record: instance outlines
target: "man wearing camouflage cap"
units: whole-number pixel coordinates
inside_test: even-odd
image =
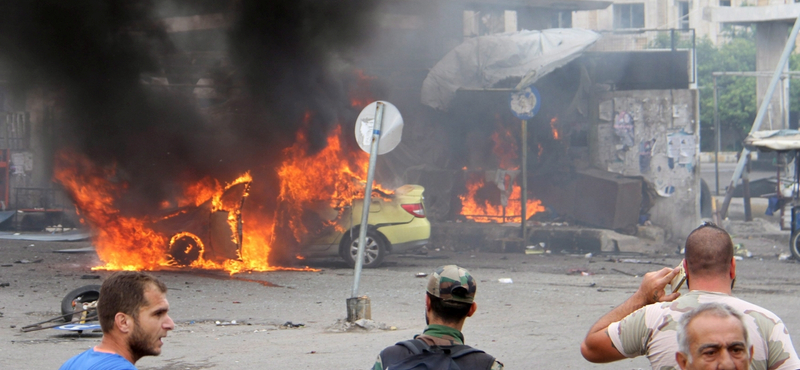
[[[428,280],[426,299],[426,327],[423,333],[415,336],[413,340],[404,341],[384,349],[379,355],[372,370],[410,369],[423,364],[430,368],[454,368],[449,364],[455,364],[462,370],[480,369],[485,370],[500,370],[504,366],[494,358],[480,350],[464,345],[464,338],[461,331],[467,317],[471,317],[478,307],[474,301],[477,285],[475,280],[466,269],[453,265],[438,267]]]

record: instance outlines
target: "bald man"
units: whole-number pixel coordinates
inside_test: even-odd
[[[637,292],[623,303],[602,317],[592,327],[581,345],[581,353],[589,362],[604,363],[644,355],[648,357],[653,369],[678,369],[676,358],[678,347],[676,331],[681,316],[702,304],[714,302],[725,304],[742,314],[748,335],[748,341],[753,347],[751,369],[800,370],[800,361],[794,348],[788,330],[778,316],[768,310],[732,296],[732,287],[736,275],[733,245],[730,237],[726,231],[710,223],[705,223],[686,238],[684,266],[689,292],[681,297],[679,293],[665,294],[664,288],[680,270],[668,268],[646,274]]]

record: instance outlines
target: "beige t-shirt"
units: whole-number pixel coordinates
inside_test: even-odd
[[[750,341],[754,348],[753,359],[750,369],[757,370],[777,369],[794,370],[800,369],[800,361],[794,348],[788,330],[779,317],[770,311],[745,301],[726,294],[701,291],[691,291],[674,301],[648,305],[632,313],[619,322],[612,323],[607,330],[613,344],[627,358],[647,355],[653,369],[662,370],[679,369],[674,355],[678,351],[677,334],[678,320],[682,314],[704,303],[715,302],[727,304],[743,314]]]

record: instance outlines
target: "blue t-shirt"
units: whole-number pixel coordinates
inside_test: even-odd
[[[96,351],[92,348],[84,352],[71,358],[61,366],[59,370],[137,370],[135,366],[129,361],[116,353],[109,353]]]

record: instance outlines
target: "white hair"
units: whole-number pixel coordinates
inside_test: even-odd
[[[687,330],[690,323],[697,317],[706,313],[713,315],[720,318],[735,317],[741,324],[745,341],[746,348],[750,348],[749,338],[746,327],[744,323],[742,314],[725,304],[719,303],[705,303],[682,315],[679,322],[677,333],[679,352],[684,354],[691,363],[692,357]]]

